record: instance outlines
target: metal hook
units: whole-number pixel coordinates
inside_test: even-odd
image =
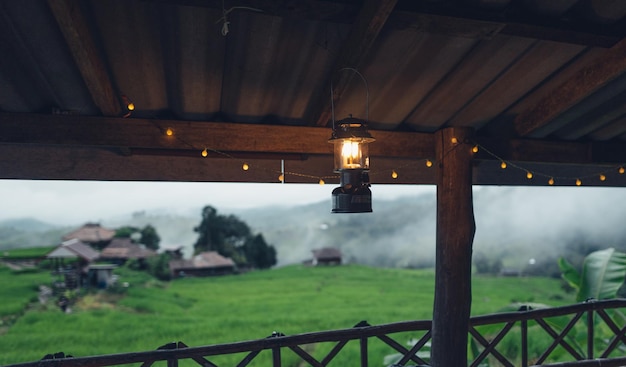
[[[369,121],[369,89],[368,84],[366,79],[359,71],[354,68],[349,67],[345,67],[338,70],[338,72],[348,70],[352,71],[361,77],[365,85],[366,93],[366,116],[365,120],[367,124]],[[330,90],[331,104],[331,109],[332,123],[333,131],[335,128],[334,104],[333,86],[331,78]]]

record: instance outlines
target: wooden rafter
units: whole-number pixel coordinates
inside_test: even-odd
[[[102,60],[99,55],[86,20],[80,8],[80,2],[75,0],[48,0],[49,6],[63,34],[67,44],[95,104],[104,116],[115,116],[120,114],[121,109],[118,97],[114,91],[113,85]]]
[[[287,126],[216,122],[142,119],[136,118],[99,117],[0,113],[0,144],[28,146],[43,146],[107,148],[123,148],[127,154],[154,155],[193,156],[205,148],[244,157],[275,157],[279,154],[284,154],[285,159],[299,159],[299,155],[332,155],[332,146],[327,142],[330,135],[329,129],[317,127]],[[521,162],[540,162],[546,164],[610,165],[626,162],[626,144],[611,142],[567,142],[520,139],[497,139],[476,137],[476,142],[500,159]],[[436,150],[433,134],[375,130],[371,133],[377,140],[370,145],[370,155],[375,158],[385,157],[399,159],[432,159]],[[481,149],[475,158],[482,161],[498,159]],[[175,134],[169,137],[164,134],[167,128],[171,128]]]
[[[312,124],[319,126],[326,126],[331,116],[331,104],[328,93],[331,83],[333,99],[335,103],[340,100],[354,74],[346,72],[338,72],[344,68],[353,68],[358,70],[366,56],[396,4],[397,0],[366,0],[353,25],[350,32],[331,70],[331,74],[321,90],[316,93],[311,100],[313,104],[310,107],[307,119]]]
[[[597,90],[626,72],[626,38],[622,40],[589,65],[581,69],[569,79],[553,90],[533,107],[517,116],[514,125],[516,132],[521,136],[531,136],[533,132],[545,126],[558,116]]]

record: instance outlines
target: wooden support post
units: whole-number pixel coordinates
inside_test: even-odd
[[[467,349],[469,320],[471,304],[471,264],[472,246],[475,230],[472,195],[472,146],[471,141],[473,129],[469,128],[447,128],[435,133],[438,166],[437,183],[437,213],[435,290],[432,333],[431,366],[436,367],[467,366]]]

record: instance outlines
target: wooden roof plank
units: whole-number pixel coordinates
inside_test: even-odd
[[[99,55],[86,20],[80,8],[80,2],[75,0],[48,0],[49,6],[64,36],[70,51],[89,91],[96,105],[104,116],[115,116],[121,113],[120,103],[104,64]]]
[[[516,132],[521,136],[528,136],[538,129],[546,125],[555,118],[600,88],[623,74],[626,70],[626,37],[590,64],[579,70],[576,74],[549,93],[532,108],[527,110],[516,117],[514,124]]]
[[[335,104],[340,100],[354,74],[346,72],[338,72],[344,68],[352,68],[358,70],[396,4],[398,0],[366,0],[355,21],[340,53],[336,59],[327,82],[323,84],[323,88],[313,96],[310,115],[307,113],[307,120],[318,126],[326,126],[331,116],[331,104],[328,93],[332,84],[332,97]]]
[[[562,66],[584,50],[583,46],[568,44],[562,44],[549,41],[539,41],[512,61],[510,65],[478,94],[461,110],[448,121],[448,126],[471,126],[475,128],[481,127],[505,111],[523,96],[530,92],[532,88],[551,75]]]
[[[427,127],[433,130],[442,126],[458,112],[463,108],[465,103],[478,95],[508,68],[511,59],[516,59],[533,45],[533,40],[496,35],[492,40],[484,40],[477,44],[460,63],[445,79],[442,83],[427,96],[425,100],[407,120],[418,122],[414,124],[422,129]]]

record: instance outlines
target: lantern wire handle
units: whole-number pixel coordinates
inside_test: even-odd
[[[360,76],[364,83],[366,91],[366,116],[365,120],[367,124],[369,121],[369,89],[368,84],[366,79],[359,71],[354,68],[349,67],[345,67],[338,70],[338,72],[349,70],[355,73]],[[331,104],[332,127],[335,131],[335,125],[334,104],[333,85],[331,80],[330,88]]]

